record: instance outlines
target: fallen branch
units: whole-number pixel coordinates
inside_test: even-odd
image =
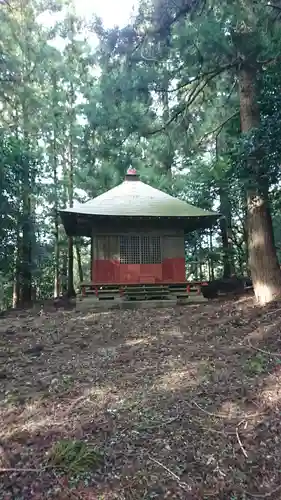
[[[240,421],[236,428],[236,435],[238,443],[241,449],[241,450],[246,458],[248,458],[248,454],[243,445],[242,444],[239,434],[239,428],[242,423],[246,421],[243,419],[244,420]]]
[[[179,476],[174,473],[174,472],[169,469],[163,464],[157,460],[150,456],[148,456],[149,460],[153,461],[154,462],[164,469],[178,481],[180,482],[181,480]]]
[[[234,418],[229,415],[225,414],[216,414],[208,411],[201,407],[196,401],[192,400],[191,402],[199,409],[206,414],[212,417],[226,419],[231,420],[229,419]],[[257,412],[258,413],[247,415],[245,416],[243,420],[244,421],[247,419],[255,418],[255,417],[263,415],[261,413]],[[187,404],[192,408],[192,405],[188,403]]]
[[[199,409],[204,413],[212,417],[218,418],[229,419],[229,416],[225,414],[216,414],[208,411],[203,408],[197,403],[193,400],[192,399],[192,403]],[[192,405],[188,405],[191,407],[192,407]]]
[[[164,427],[180,419],[181,417],[182,416],[177,416],[166,420],[154,422],[151,423],[151,425],[149,424],[146,425],[145,423],[140,424],[137,428],[137,431],[145,429],[146,430],[150,430],[155,428]]]
[[[234,431],[222,431],[215,429],[207,427],[200,425],[201,429],[206,430],[208,432],[214,433],[216,434],[223,435],[225,437],[229,436],[236,435]]]
[[[190,488],[187,484],[182,482],[179,476],[177,475],[167,467],[163,464],[149,455],[148,457],[150,461],[154,462],[155,463],[159,466],[163,468],[165,470],[175,479],[176,479],[180,487],[186,491],[190,492]]]
[[[267,351],[263,349],[253,346],[249,339],[248,342],[248,343],[250,347],[254,350],[268,355],[269,356],[273,357],[277,357],[277,358],[281,359],[281,353],[276,353]]]
[[[44,467],[40,469],[32,468],[0,468],[0,473],[7,473],[12,472],[23,473],[28,472],[41,473],[45,471],[47,469],[53,467]]]
[[[254,498],[260,499],[269,498],[274,494],[278,492],[281,488],[281,485],[279,485],[279,486],[272,490],[264,494],[256,494],[246,491],[243,490],[244,494],[248,496],[250,496]]]
[[[277,308],[279,309],[275,309],[271,311],[270,310],[267,314],[266,312],[266,317],[271,315],[277,312],[281,312],[281,308]]]

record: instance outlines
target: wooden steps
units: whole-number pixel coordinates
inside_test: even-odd
[[[144,300],[163,299],[161,300],[169,299],[169,295],[170,295],[168,286],[162,285],[150,285],[140,284],[142,285],[128,286],[128,285],[124,287],[124,293],[123,297],[127,300]]]
[[[114,284],[110,285],[101,285],[89,282],[91,283],[80,283],[82,297],[91,296],[95,296],[97,301],[117,300],[135,301],[158,300],[176,300],[183,301],[189,297],[199,295],[201,295],[201,288],[199,284],[189,284],[185,283],[175,284],[169,284],[165,283],[161,284],[150,283],[130,284],[122,284],[118,285]]]

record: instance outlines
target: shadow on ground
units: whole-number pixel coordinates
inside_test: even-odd
[[[238,301],[222,302],[157,310],[124,311],[79,315],[73,311],[16,318],[3,318],[0,325],[1,387],[1,406],[2,482],[0,486],[1,497],[15,499],[133,499],[186,499],[200,500],[211,498],[226,500],[261,498],[279,499],[281,495],[280,398],[280,368],[281,364],[280,311],[277,305],[264,309],[255,307],[250,297]],[[74,478],[45,467],[48,453],[54,443],[65,437],[85,440],[95,445],[104,456],[102,467],[90,474]]]

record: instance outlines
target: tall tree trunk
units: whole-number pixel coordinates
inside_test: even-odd
[[[244,270],[245,266],[244,256],[242,250],[242,248],[239,248],[237,251],[237,256],[239,271],[241,276],[245,275],[244,274]]]
[[[69,207],[73,207],[74,179],[74,137],[75,115],[75,93],[73,81],[71,79],[70,83],[69,96],[69,116],[70,120],[69,139],[69,166],[68,185]],[[69,235],[68,240],[68,296],[71,297],[75,296],[74,285],[73,267],[74,263],[73,241],[73,237]],[[71,14],[69,19],[70,39],[70,58],[69,62],[71,68],[72,65],[74,72],[74,51],[74,39],[75,31],[74,18]]]
[[[22,280],[22,302],[24,306],[30,303],[32,298],[32,274],[31,270],[32,260],[31,221],[31,208],[30,191],[29,168],[28,161],[23,163],[23,213],[22,236],[22,270],[21,274]]]
[[[249,268],[249,256],[248,237],[247,217],[247,199],[245,199],[245,208],[243,211],[244,215],[244,219],[242,228],[243,232],[243,239],[245,247],[245,264],[247,265],[243,266],[246,268],[247,275],[250,275],[251,272]]]
[[[229,194],[229,185],[228,181],[224,175],[221,180],[218,184],[219,189],[220,209],[220,213],[222,214],[223,218],[220,219],[220,228],[222,244],[223,258],[223,278],[230,278],[235,271],[233,255],[232,234],[232,219],[231,206]],[[216,141],[216,161],[219,162],[219,149],[223,151],[225,144],[225,138],[217,136]]]
[[[74,282],[73,269],[74,265],[73,238],[74,237],[70,236],[68,238],[68,270],[67,274],[68,278],[67,291],[69,297],[74,297],[75,295],[74,286]]]
[[[14,267],[13,294],[13,308],[17,308],[19,306],[20,302],[20,236],[19,231],[20,233],[19,221],[17,221],[16,236],[16,245],[14,255]],[[19,213],[18,216],[19,218]]]
[[[69,238],[65,239],[65,233],[63,233],[62,243],[63,243],[61,251],[61,261],[60,284],[60,292],[62,295],[66,295],[68,290],[68,239]],[[64,159],[62,170],[63,183],[62,196],[62,204],[65,209],[67,207],[68,199],[68,179],[67,160],[69,159]]]
[[[203,279],[203,274],[202,257],[202,238],[200,235],[199,240],[199,247],[198,256],[199,274],[199,280],[202,281]]]
[[[53,113],[53,127],[52,150],[53,171],[54,193],[54,259],[54,298],[58,297],[60,292],[59,275],[60,258],[59,235],[58,195],[58,162],[57,145],[58,123],[58,115],[57,82],[57,76],[55,72],[52,75],[52,89],[53,97],[52,101]]]
[[[214,280],[214,270],[213,253],[213,234],[212,230],[210,230],[209,237],[209,248],[210,252],[209,261],[209,280]]]
[[[164,154],[163,159],[163,165],[165,174],[170,182],[172,179],[172,166],[174,159],[174,149],[172,141],[168,129],[164,132],[165,134],[165,147],[163,153]],[[163,108],[163,123],[164,125],[168,122],[170,118],[169,95],[169,75],[165,73],[163,80],[163,91],[161,95],[162,104]]]
[[[220,219],[220,228],[222,241],[223,255],[223,278],[229,278],[233,274],[235,270],[234,268],[232,247],[231,234],[231,208],[227,190],[221,186],[220,191],[220,212],[224,217]]]
[[[16,245],[14,253],[13,274],[13,290],[12,307],[17,308],[20,303],[20,295],[21,289],[20,285],[21,247],[20,228],[21,230],[21,182],[20,173],[21,172],[17,171],[16,176],[16,184],[17,182],[16,191],[17,204],[16,227],[16,236],[15,234]],[[19,139],[19,115],[18,108],[16,105],[15,110],[15,123],[16,121],[15,132],[16,138]]]
[[[76,250],[77,262],[78,268],[79,280],[81,284],[84,281],[83,274],[82,262],[81,257],[80,246],[78,241],[77,240],[75,244]]]
[[[268,203],[267,194],[264,189],[263,180],[259,175],[259,170],[257,158],[252,157],[248,159],[249,174],[250,180],[247,187],[247,229],[249,260],[249,265],[255,294],[257,301],[261,304],[265,304],[281,296],[281,274],[274,244],[272,221]],[[240,69],[238,73],[239,84],[241,128],[244,133],[260,126],[260,113],[257,101],[256,89],[257,71],[255,67],[250,65],[244,64]]]
[[[29,152],[30,152],[28,130],[28,117],[27,104],[24,94],[23,97],[22,105],[23,117],[23,127],[24,143],[26,150],[22,159],[22,199],[23,203],[22,208],[22,249],[21,272],[21,299],[23,305],[28,305],[32,300],[32,247],[33,239],[32,234],[33,228],[32,221],[31,198],[31,176]]]
[[[74,180],[73,177],[74,173],[74,169],[73,140],[74,140],[73,133],[73,121],[74,91],[73,84],[71,81],[70,90],[70,109],[71,119],[70,130],[69,153],[69,170],[68,187],[69,203],[69,207],[73,207],[73,184]],[[73,268],[74,266],[73,237],[69,235],[68,240],[68,296],[71,297],[75,296],[74,285]]]
[[[54,261],[55,259],[54,265],[55,267],[54,272],[55,270],[54,277],[54,296],[55,298],[59,296],[60,292],[59,276],[60,258],[59,236],[59,227],[58,214],[57,207],[55,208],[55,212],[54,219],[55,217],[54,224],[55,228],[54,229],[55,244],[54,251]]]
[[[23,203],[22,207],[22,250],[21,273],[21,298],[23,305],[29,304],[32,299],[32,245],[33,241],[32,232],[33,228],[32,224],[31,201],[31,179],[32,175],[30,161],[30,121],[28,105],[29,105],[29,95],[30,73],[31,69],[30,58],[30,51],[31,43],[29,29],[28,16],[29,12],[26,9],[27,6],[22,3],[20,5],[20,16],[23,29],[23,44],[21,48],[22,53],[21,90],[20,98],[22,117],[22,133],[24,141],[24,149],[21,163],[22,171],[22,199]]]
[[[68,249],[64,249],[64,251],[62,253],[62,266],[60,276],[60,292],[62,295],[66,295],[68,291],[68,278],[67,280],[68,272]]]

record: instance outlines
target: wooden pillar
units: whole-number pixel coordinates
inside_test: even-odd
[[[90,268],[90,274],[91,282],[95,281],[94,280],[93,266],[94,262],[94,237],[92,233],[91,240],[91,251]]]

